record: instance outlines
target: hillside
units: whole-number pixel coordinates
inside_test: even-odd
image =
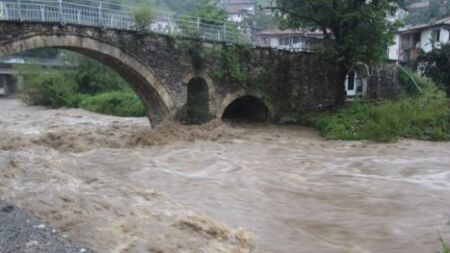
[[[450,0],[405,0],[404,6],[410,14],[406,17],[405,22],[407,24],[413,24],[428,23],[442,18],[450,15]]]

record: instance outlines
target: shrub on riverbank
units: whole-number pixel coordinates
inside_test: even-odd
[[[65,106],[69,107],[76,106],[77,95],[76,90],[76,84],[73,80],[69,80],[59,73],[53,71],[49,71],[30,68],[25,76],[23,74],[23,81],[19,93],[19,98],[28,105],[38,105],[47,106],[53,108],[57,108]]]
[[[351,105],[332,112],[311,113],[300,118],[302,122],[317,128],[325,138],[330,139],[357,140],[370,140],[383,142],[390,141],[400,138],[439,141],[446,141],[450,140],[450,113],[449,102],[444,92],[438,89],[433,84],[428,84],[424,89],[421,95],[406,97],[393,101],[389,101],[365,103],[356,101]]]
[[[118,116],[137,117],[145,116],[146,112],[144,106],[136,95],[129,91],[113,91],[99,94],[91,96],[83,96],[79,104],[79,107],[90,111],[105,114]]]
[[[92,60],[86,59],[81,56],[74,56],[74,61],[77,61],[77,69],[57,69],[34,66],[23,66],[19,67],[19,74],[18,78],[22,78],[22,84],[19,90],[19,97],[26,105],[38,105],[47,106],[52,108],[69,107],[75,108],[80,107],[87,110],[100,113],[117,116],[138,117],[146,115],[145,108],[139,99],[121,78],[106,67]]]

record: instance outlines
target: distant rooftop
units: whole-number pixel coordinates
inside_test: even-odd
[[[243,10],[255,9],[256,5],[256,1],[254,0],[221,0],[219,3],[221,7],[226,9],[228,13],[230,13],[232,14],[241,12]]]

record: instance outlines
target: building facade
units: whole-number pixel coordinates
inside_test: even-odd
[[[227,12],[228,16],[228,21],[235,22],[241,23],[246,17],[253,16],[256,14],[256,0],[220,0],[219,3],[220,8],[224,9]]]
[[[398,30],[395,36],[395,43],[389,49],[389,59],[397,61],[402,64],[407,64],[415,61],[422,51],[426,53],[431,51],[435,48],[441,48],[441,46],[450,42],[450,17],[445,18],[431,23],[405,27]]]
[[[260,32],[257,35],[256,45],[260,47],[269,47],[284,50],[294,51],[299,52],[314,52],[317,44],[323,37],[323,33],[317,30],[297,29],[289,29],[285,30],[268,30]]]

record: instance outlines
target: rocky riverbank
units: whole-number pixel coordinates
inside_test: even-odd
[[[7,202],[0,199],[0,252],[3,253],[72,253],[94,253],[91,250],[77,246],[70,242],[63,236],[43,222],[33,217],[29,214],[10,203]]]

